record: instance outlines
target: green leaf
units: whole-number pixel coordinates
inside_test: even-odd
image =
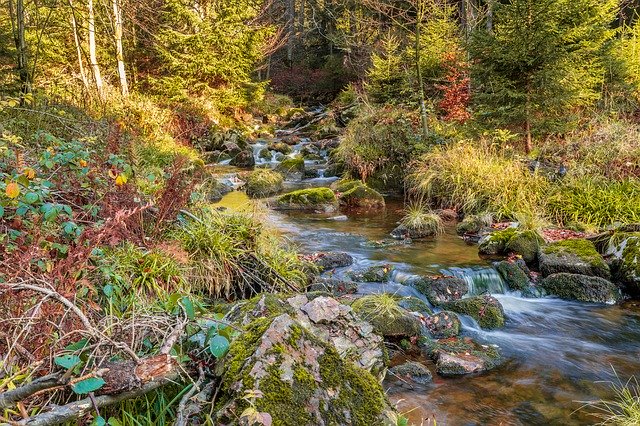
[[[229,340],[225,337],[220,335],[216,335],[210,340],[209,344],[209,348],[212,355],[219,359],[223,357],[227,352],[229,348]]]
[[[65,349],[71,351],[76,351],[81,350],[88,346],[88,339],[84,338],[76,342],[71,344],[66,347]]]
[[[39,195],[34,192],[30,192],[24,195],[24,201],[29,204],[33,204],[37,202],[39,199]]]
[[[123,426],[122,422],[120,422],[117,418],[113,417],[111,417],[110,419],[109,417],[108,424],[110,426]]]
[[[79,364],[81,360],[78,356],[74,355],[62,355],[64,356],[59,356],[54,358],[54,360],[55,364],[61,367],[66,369],[70,369],[74,367]]]
[[[5,211],[3,206],[0,205],[0,218],[4,216]]]
[[[192,301],[186,296],[185,296],[181,298],[181,303],[184,308],[188,318],[192,321],[195,317],[195,310]]]
[[[398,418],[397,422],[397,426],[408,426],[408,418],[402,416]]]
[[[91,424],[91,426],[106,426],[107,424],[106,420],[101,416],[97,416],[99,417],[95,417]]]
[[[114,293],[114,289],[113,285],[108,284],[103,287],[103,292],[106,296],[110,298],[112,297]]]
[[[80,381],[72,385],[72,390],[77,394],[87,394],[95,391],[103,387],[106,382],[101,378],[96,377],[92,377],[87,379]]]

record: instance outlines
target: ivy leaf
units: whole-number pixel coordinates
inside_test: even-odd
[[[24,195],[24,201],[29,204],[33,204],[37,202],[39,198],[38,194],[37,194],[34,192],[30,192]]]
[[[91,377],[78,382],[72,385],[72,390],[77,394],[87,394],[96,391],[102,387],[107,383],[101,378],[95,377]]]
[[[74,367],[81,362],[81,360],[78,356],[74,355],[62,355],[64,356],[59,356],[54,358],[54,360],[55,364],[59,366],[68,370]]]
[[[3,206],[0,205],[0,218],[4,216],[5,211]]]
[[[99,417],[95,417],[91,424],[91,426],[106,426],[107,424],[106,420],[101,416],[97,416]]]
[[[181,300],[182,305],[184,308],[188,318],[192,321],[195,317],[195,310],[192,302],[188,297],[184,296]]]
[[[71,351],[76,351],[81,350],[87,347],[89,343],[88,339],[84,338],[76,342],[71,344],[66,347],[65,349]]]
[[[209,345],[209,349],[212,355],[219,359],[223,357],[227,352],[229,348],[229,340],[225,337],[220,335],[216,335],[210,340]]]

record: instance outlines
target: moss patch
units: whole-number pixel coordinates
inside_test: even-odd
[[[516,263],[508,261],[502,261],[495,264],[495,268],[511,290],[523,291],[527,290],[530,284],[527,274]]]
[[[549,276],[540,283],[541,287],[551,294],[566,300],[575,300],[584,302],[607,303],[614,303],[620,299],[619,289],[609,281],[599,277],[565,273],[558,273]]]
[[[286,174],[293,174],[298,173],[303,174],[305,169],[304,160],[302,157],[295,157],[293,158],[286,158],[282,160],[280,164],[277,166],[276,170]]]
[[[528,230],[524,231],[518,232],[508,240],[505,246],[505,253],[512,253],[520,255],[526,263],[530,264],[536,261],[539,249],[539,248],[544,242],[543,238],[534,231]]]
[[[496,255],[505,253],[506,246],[509,241],[518,231],[514,228],[507,228],[507,229],[496,231],[487,236],[483,237],[480,242],[479,249],[479,253],[487,255]]]
[[[256,169],[247,176],[246,193],[251,197],[263,197],[275,194],[281,191],[283,186],[283,177],[280,173],[266,169]]]
[[[363,270],[350,271],[348,274],[349,278],[356,282],[377,282],[381,283],[388,282],[391,278],[394,269],[393,265],[380,265],[372,266]]]
[[[281,208],[304,209],[310,209],[319,208],[327,205],[334,206],[337,204],[337,200],[332,190],[328,188],[311,188],[294,191],[283,195],[277,198],[277,206]]]
[[[493,329],[503,327],[505,322],[504,313],[502,306],[498,300],[491,296],[475,296],[468,298],[462,299],[446,303],[442,306],[446,309],[462,314],[468,315],[475,319],[482,328],[489,329]]]
[[[419,320],[407,311],[399,306],[397,300],[392,296],[384,294],[365,296],[355,301],[351,306],[354,311],[359,317],[372,324],[376,333],[386,337],[410,337],[420,335],[421,328]]]
[[[540,271],[545,276],[557,273],[569,273],[596,276],[608,279],[610,275],[609,267],[601,256],[597,251],[593,243],[585,239],[570,239],[550,244],[541,248],[540,253]]]

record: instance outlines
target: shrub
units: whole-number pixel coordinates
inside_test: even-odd
[[[409,178],[413,191],[424,196],[441,208],[452,208],[470,214],[492,211],[500,218],[514,218],[516,213],[523,211],[544,211],[545,199],[551,183],[539,175],[530,173],[524,164],[504,156],[496,149],[483,144],[474,145],[468,142],[459,142],[454,144],[435,148],[423,156],[416,164],[414,171]]]

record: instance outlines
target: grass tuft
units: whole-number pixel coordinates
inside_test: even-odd
[[[400,223],[406,227],[419,233],[431,235],[438,235],[444,233],[444,227],[443,222],[440,216],[432,211],[427,209],[422,205],[418,203],[410,203],[405,209],[405,214]]]
[[[599,425],[626,426],[635,426],[640,425],[640,385],[637,379],[634,375],[624,383],[613,370],[617,380],[608,383],[615,397],[611,400],[602,400],[585,402],[582,408],[590,411],[592,416],[600,420]]]

